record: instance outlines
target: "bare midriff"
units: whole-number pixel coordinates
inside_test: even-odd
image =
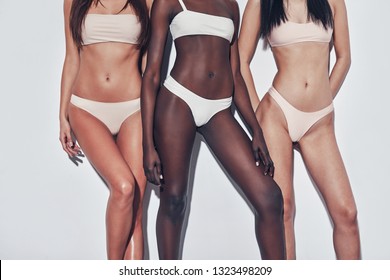
[[[138,65],[139,51],[136,45],[126,43],[110,42],[105,42],[84,46],[80,51],[80,64],[79,71],[73,89],[73,93],[83,98],[103,102],[120,102],[135,99],[140,96],[141,82],[141,76]]]
[[[233,77],[229,58],[230,46],[230,42],[225,39],[215,36],[202,35],[200,36],[187,36],[176,39],[175,43],[177,56],[171,74],[178,82],[188,89],[200,96],[209,99],[217,99],[226,98],[232,96],[233,90]]]
[[[307,112],[317,111],[327,106],[332,103],[332,97],[329,80],[329,43],[307,42],[281,46],[272,48],[278,71],[273,81],[273,85],[278,92],[293,106],[299,110]]]

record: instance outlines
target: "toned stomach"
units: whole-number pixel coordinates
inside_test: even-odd
[[[78,74],[73,87],[73,94],[88,99],[103,102],[119,102],[134,99],[140,97],[141,81],[141,77],[138,66],[139,52],[135,45],[120,43],[109,43],[111,42],[88,45],[83,47],[80,54],[80,65]]]
[[[232,96],[233,90],[233,77],[229,58],[230,46],[229,42],[225,39],[214,36],[188,36],[177,39],[175,43],[176,47],[176,59],[171,71],[171,75],[182,85],[196,94],[204,98],[211,99],[217,99],[226,98]]]
[[[329,81],[329,45],[322,43],[314,43],[307,42],[286,46],[273,48],[273,54],[277,65],[278,71],[273,81],[273,86],[290,104],[301,111],[310,112],[319,110],[327,106],[332,103],[332,96]]]

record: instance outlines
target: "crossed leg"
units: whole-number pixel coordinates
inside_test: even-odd
[[[132,254],[126,254],[134,219],[133,203],[136,192],[136,187],[138,182],[140,189],[144,188],[141,177],[135,178],[135,174],[140,174],[135,166],[142,161],[142,154],[132,154],[133,148],[125,148],[124,142],[131,146],[134,145],[134,141],[139,141],[137,137],[133,138],[131,133],[120,133],[117,144],[110,132],[103,123],[87,112],[70,104],[69,111],[69,117],[72,128],[77,140],[88,159],[105,181],[109,188],[110,194],[108,201],[106,215],[106,228],[107,250],[108,259],[122,259]],[[121,130],[126,131],[130,130],[131,116],[122,126]],[[143,254],[136,253],[135,258]],[[128,162],[135,162],[131,167]],[[135,168],[133,174],[132,166]]]
[[[146,184],[146,179],[143,168],[142,160],[143,156],[142,151],[142,132],[141,113],[138,111],[132,115],[123,123],[117,136],[116,144],[135,178],[135,193],[133,205],[133,214],[134,220],[130,234],[131,238],[125,252],[125,259],[132,259],[139,260],[144,258],[144,241],[142,224],[143,204],[143,200]]]

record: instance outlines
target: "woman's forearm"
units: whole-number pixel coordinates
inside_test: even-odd
[[[260,102],[260,100],[257,94],[253,77],[250,68],[249,62],[241,61],[241,73],[246,85],[249,94],[250,102],[253,110],[254,112],[257,108]]]
[[[154,115],[156,100],[156,96],[158,91],[160,80],[158,75],[145,72],[143,79],[141,93],[141,110],[142,118],[143,140],[143,145],[144,149],[154,148],[153,128],[154,126]]]
[[[236,78],[235,79],[235,87],[234,102],[238,110],[246,123],[249,127],[251,131],[251,133],[257,133],[257,131],[261,129],[257,121],[256,117],[252,108],[250,100],[246,86],[244,80],[240,74],[237,74]]]
[[[331,91],[333,98],[335,98],[341,87],[346,77],[350,67],[351,63],[351,59],[349,55],[347,55],[344,57],[338,58],[337,61],[334,66],[330,75],[330,85]]]
[[[73,85],[79,70],[79,59],[77,58],[67,56],[65,59],[62,73],[61,84],[60,104],[59,117],[60,120],[67,120],[68,116],[68,106],[72,92]]]

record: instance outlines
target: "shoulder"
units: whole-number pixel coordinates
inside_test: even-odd
[[[160,13],[158,14],[163,14],[168,15],[171,17],[175,14],[182,10],[181,6],[178,0],[153,0],[153,4],[152,6],[154,11]]]
[[[226,3],[231,7],[236,9],[238,8],[238,4],[236,0],[225,0]]]
[[[159,9],[171,10],[176,7],[180,7],[180,4],[178,0],[148,0],[146,1],[152,2],[151,6],[156,7]]]
[[[165,6],[169,7],[173,6],[177,4],[178,5],[180,5],[178,0],[152,0],[153,4],[154,6],[155,4],[162,5],[167,5]],[[147,0],[150,1],[151,1],[151,0]]]
[[[239,6],[236,0],[224,0],[227,5],[231,11],[232,11],[234,15],[238,15],[239,13]]]
[[[347,13],[345,1],[343,0],[328,0],[330,6],[335,20],[339,18],[345,18],[347,17]]]
[[[343,0],[328,0],[328,2],[331,7],[334,11],[338,8],[343,7],[345,7],[345,1]]]

